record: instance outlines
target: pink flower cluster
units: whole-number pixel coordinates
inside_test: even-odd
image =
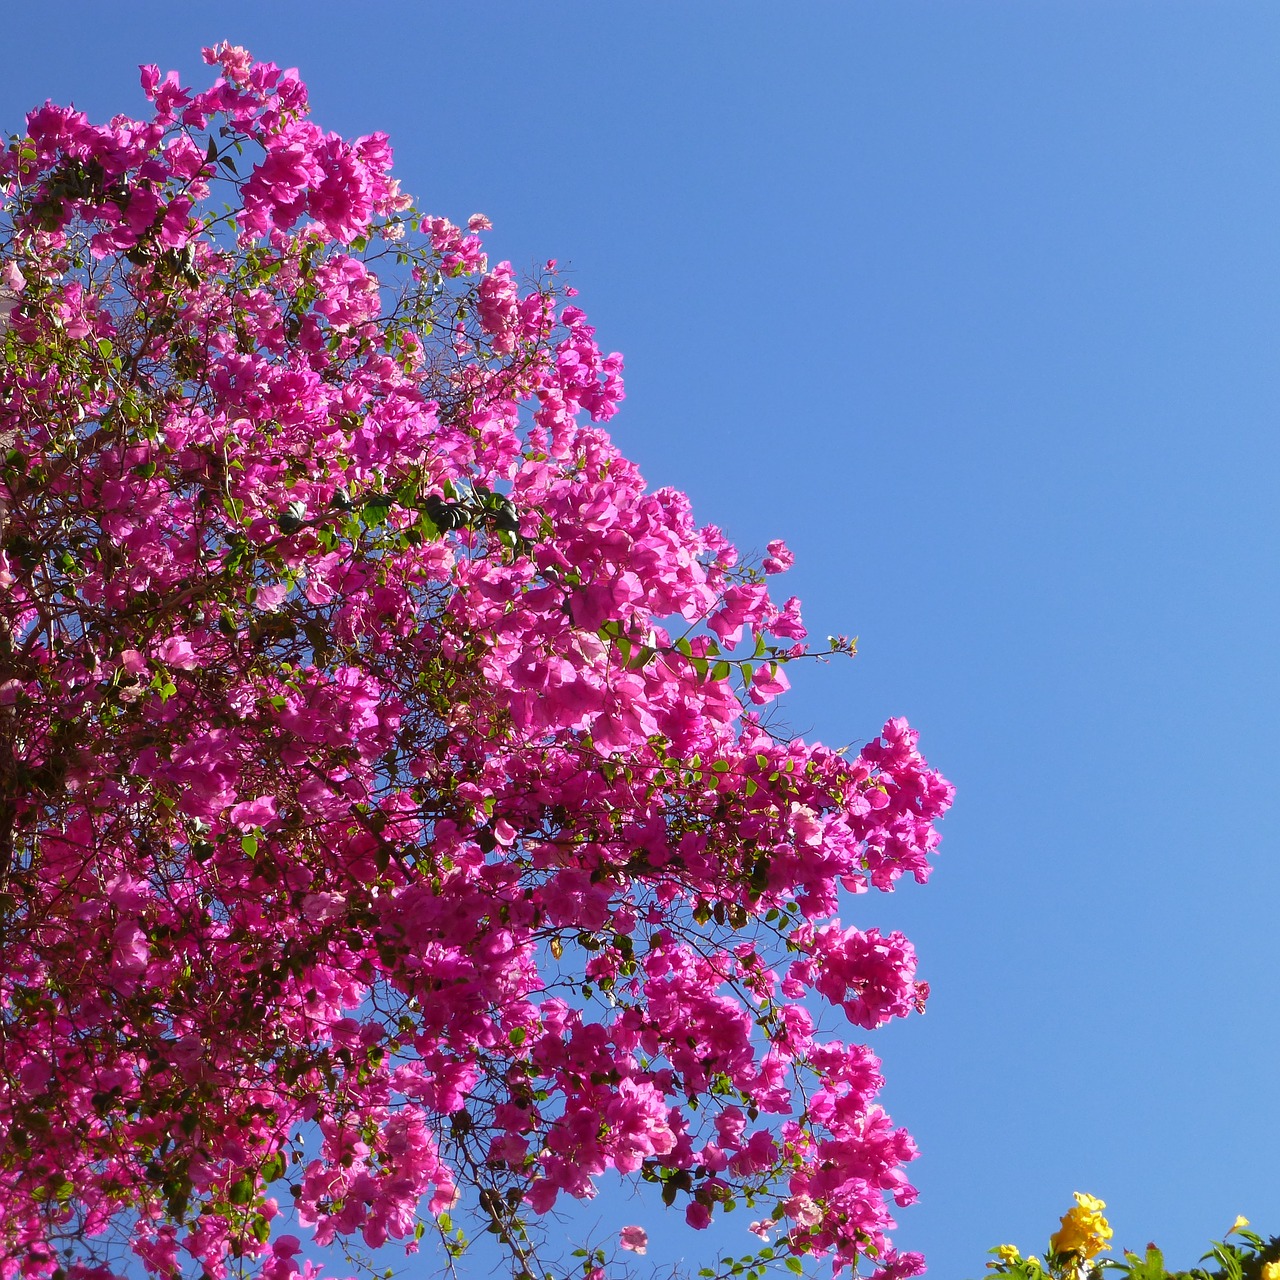
[[[488,268],[477,214],[463,227],[415,212],[397,189],[385,136],[346,141],[313,125],[298,75],[223,45],[205,55],[221,76],[203,92],[144,67],[150,118],[95,123],[47,103],[0,157],[0,907],[0,1278],[108,1280],[135,1259],[153,1276],[311,1276],[299,1236],[459,1252],[458,1219],[486,1228],[526,1266],[545,1214],[615,1174],[642,1180],[698,1229],[743,1196],[770,1207],[781,1247],[892,1277],[919,1274],[920,1259],[891,1250],[891,1205],[910,1204],[913,1143],[876,1105],[880,1067],[870,1051],[815,1030],[817,999],[868,1029],[924,1004],[907,940],[839,925],[840,896],[926,878],[951,793],[899,719],[855,754],[772,733],[757,710],[787,689],[786,665],[809,654],[797,600],[775,602],[766,581],[793,563],[780,540],[755,569],[673,489],[651,490],[603,429],[623,397],[621,370],[553,274],[523,283],[507,262]],[[628,1225],[620,1247],[643,1253],[648,1237]]]

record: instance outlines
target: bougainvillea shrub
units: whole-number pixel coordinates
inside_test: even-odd
[[[892,1250],[890,1205],[911,1203],[912,1139],[877,1106],[878,1060],[862,1045],[815,1030],[824,1005],[863,1031],[924,1005],[909,941],[839,921],[856,894],[926,877],[951,787],[927,766],[905,721],[848,752],[780,735],[769,714],[793,660],[850,648],[844,640],[810,650],[797,602],[772,590],[792,558],[780,541],[752,566],[673,489],[651,491],[603,428],[622,400],[621,357],[604,353],[551,263],[531,281],[485,259],[479,214],[463,226],[415,210],[396,184],[384,135],[345,140],[313,124],[299,77],[224,45],[205,54],[218,79],[201,92],[144,67],[148,115],[99,123],[55,104],[32,111],[0,161],[0,1277],[311,1273],[301,1238],[457,1255],[483,1229],[507,1249],[517,1276],[542,1276],[545,1216],[617,1175],[640,1181],[694,1230],[737,1205],[776,1239],[768,1258],[826,1255],[840,1268],[913,1276],[922,1260]],[[640,1252],[645,1233],[620,1221],[622,1248]]]

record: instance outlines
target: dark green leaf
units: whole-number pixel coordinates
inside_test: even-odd
[[[250,1203],[253,1199],[255,1187],[255,1181],[251,1174],[244,1174],[228,1188],[228,1201],[234,1205],[244,1205]]]

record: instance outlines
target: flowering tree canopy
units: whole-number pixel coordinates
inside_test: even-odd
[[[143,67],[149,116],[94,125],[76,110],[45,104],[0,157],[0,1276],[103,1278],[140,1265],[154,1275],[311,1274],[299,1241],[434,1242],[449,1260],[479,1226],[507,1248],[517,1277],[544,1277],[538,1224],[564,1197],[589,1198],[609,1172],[646,1182],[695,1229],[744,1201],[777,1240],[775,1258],[828,1254],[839,1268],[914,1276],[922,1260],[891,1248],[889,1203],[909,1204],[912,1140],[876,1104],[880,1065],[868,1049],[819,1030],[824,1005],[866,1030],[924,1005],[908,940],[839,923],[839,896],[925,878],[951,788],[917,753],[915,733],[897,719],[857,752],[779,737],[761,715],[807,648],[797,600],[776,603],[767,582],[792,560],[781,541],[754,568],[674,490],[651,491],[602,428],[622,399],[621,358],[604,354],[551,264],[531,282],[485,260],[479,215],[464,228],[415,211],[396,185],[384,135],[345,140],[314,125],[298,76],[225,45],[205,53],[220,75],[203,93]],[[625,1227],[621,1246],[639,1252],[645,1233]]]

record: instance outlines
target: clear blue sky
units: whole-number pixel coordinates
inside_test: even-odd
[[[797,674],[789,721],[831,743],[867,738],[889,714],[907,714],[959,792],[933,883],[859,906],[857,921],[905,928],[934,987],[929,1013],[880,1035],[892,1112],[921,1142],[920,1205],[901,1215],[900,1246],[923,1249],[941,1280],[980,1274],[991,1244],[1040,1245],[1077,1188],[1108,1200],[1120,1243],[1158,1242],[1184,1267],[1242,1211],[1264,1232],[1280,1231],[1277,861],[1277,412],[1280,407],[1280,9],[1270,0],[991,0],[664,4],[535,4],[101,3],[8,6],[0,127],[13,130],[36,101],[72,99],[95,115],[141,110],[137,62],[199,74],[198,47],[225,37],[304,73],[320,124],[347,133],[390,131],[403,184],[434,212],[493,218],[492,252],[523,267],[552,255],[569,264],[605,347],[626,353],[628,397],[614,434],[655,483],[678,485],[748,550],[783,535],[798,555],[792,579],[813,631],[860,634],[857,662]]]

